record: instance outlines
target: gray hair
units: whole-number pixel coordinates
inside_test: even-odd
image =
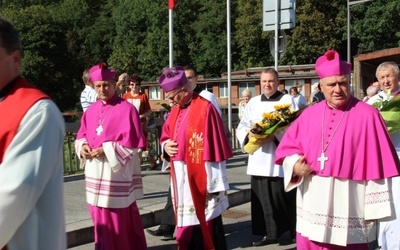
[[[246,95],[251,97],[252,95],[252,93],[250,89],[247,88],[242,91],[242,96],[245,96]]]
[[[395,72],[395,73],[398,77],[400,71],[399,68],[398,64],[392,61],[386,61],[388,62],[384,62],[379,65],[376,70],[376,78],[378,78],[378,71],[385,70],[389,68],[390,67],[392,67]]]
[[[371,97],[375,95],[379,92],[379,88],[373,85],[371,85],[367,88],[366,92],[368,97]]]

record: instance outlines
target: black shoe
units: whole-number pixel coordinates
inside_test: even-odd
[[[156,165],[150,166],[146,169],[149,171],[156,170],[158,169],[158,164],[154,164]]]
[[[166,241],[174,239],[173,234],[171,233],[165,232],[163,236],[162,240]]]
[[[252,246],[262,246],[266,245],[273,244],[277,243],[277,240],[275,239],[267,239],[266,235],[265,237],[264,235],[262,238],[256,241],[252,242]]]
[[[148,229],[146,229],[146,232],[154,236],[162,236],[164,235],[164,231],[159,229],[154,230]]]
[[[164,236],[164,238],[171,239],[173,238],[173,233],[168,232],[161,229],[154,230],[148,229],[146,229],[146,232],[154,236]]]

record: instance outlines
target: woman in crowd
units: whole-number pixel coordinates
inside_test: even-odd
[[[152,156],[149,149],[148,136],[148,131],[147,126],[152,112],[148,98],[146,94],[141,92],[140,91],[141,80],[139,76],[133,74],[129,79],[129,87],[130,91],[125,93],[122,97],[136,107],[137,111],[139,112],[143,133],[146,139],[147,139],[147,143],[146,147],[142,148],[142,151],[148,151],[148,157],[150,166],[148,170],[153,170],[157,167],[156,165],[156,161],[153,155]],[[142,153],[140,153],[140,159],[142,163]]]

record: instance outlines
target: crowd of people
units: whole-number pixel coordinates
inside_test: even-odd
[[[287,94],[279,86],[279,75],[275,69],[267,68],[260,73],[261,94],[253,96],[248,88],[242,92],[243,101],[239,105],[239,123],[237,129],[237,138],[243,148],[251,141],[257,141],[261,147],[247,157],[246,174],[250,176],[251,202],[251,230],[260,238],[248,244],[257,247],[277,243],[282,235],[288,232],[299,249],[370,249],[372,241],[382,249],[400,249],[400,131],[388,130],[388,125],[378,110],[400,94],[400,70],[395,62],[385,62],[376,67],[376,82],[367,89],[368,97],[360,101],[350,93],[350,76],[352,64],[341,60],[336,50],[329,50],[315,61],[315,69],[321,81],[315,85],[309,103],[300,93],[299,86],[293,86]],[[0,249],[66,249],[66,242],[63,199],[63,147],[65,131],[63,117],[54,102],[20,75],[22,51],[18,32],[10,21],[0,18],[0,112],[4,117],[0,131],[0,199]],[[85,187],[88,210],[94,225],[95,249],[147,249],[146,237],[136,200],[143,198],[142,166],[142,151],[149,151],[148,124],[152,112],[147,95],[140,91],[141,80],[139,76],[123,73],[119,75],[104,62],[83,70],[82,79],[85,85],[80,97],[83,113],[75,144],[76,153],[85,172]],[[214,95],[197,84],[198,76],[195,68],[175,66],[163,69],[157,81],[171,107],[162,127],[160,138],[161,170],[170,172],[169,191],[161,225],[155,230],[146,230],[149,234],[171,238],[175,235],[178,249],[228,249],[221,215],[229,206],[228,198],[229,182],[225,164],[233,155],[222,118],[220,108]],[[255,123],[259,123],[265,115],[286,104],[299,115],[286,127],[261,137],[251,132]],[[154,155],[149,155],[150,169],[154,170],[157,165]]]

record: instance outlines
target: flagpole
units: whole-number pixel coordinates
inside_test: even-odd
[[[173,14],[173,8],[169,9],[169,67],[173,67]]]
[[[230,11],[230,0],[227,0],[227,76],[228,102],[228,124],[229,134],[233,133],[232,132],[232,112],[231,108],[232,104],[231,99],[231,32]]]

